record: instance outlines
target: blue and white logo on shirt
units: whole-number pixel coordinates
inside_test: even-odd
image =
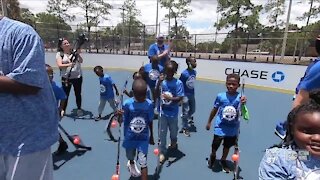
[[[168,105],[172,103],[172,101],[171,100],[167,100],[163,98],[162,97],[163,104]],[[166,91],[162,93],[165,94],[171,97],[173,97],[172,93],[168,91]]]
[[[194,89],[194,84],[196,77],[193,75],[189,76],[189,77],[186,82],[186,86],[190,89]]]
[[[272,78],[274,82],[280,82],[284,80],[285,78],[285,74],[281,71],[277,71],[272,74]]]
[[[223,119],[224,119],[228,121],[232,121],[236,119],[237,113],[236,108],[235,110],[234,106],[227,106],[223,109],[222,114]]]
[[[133,131],[135,133],[141,133],[146,127],[146,122],[144,118],[140,117],[136,117],[132,119],[130,123],[130,127],[131,131]]]
[[[106,87],[104,85],[100,84],[100,91],[101,93],[105,93],[106,91]]]
[[[154,81],[157,80],[160,74],[158,70],[154,69],[151,69],[149,72],[149,78]]]

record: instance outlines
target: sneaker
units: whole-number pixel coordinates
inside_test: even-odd
[[[100,114],[99,116],[98,116],[94,118],[96,120],[94,121],[98,121],[102,120],[102,118]]]
[[[190,137],[190,133],[188,129],[186,127],[183,131],[183,134],[188,137]]]
[[[220,164],[222,167],[223,172],[228,173],[230,172],[230,168],[228,167],[227,162],[226,160],[220,160]]]
[[[183,133],[184,129],[182,128],[179,132],[179,133]]]
[[[64,141],[63,141],[59,143],[59,147],[58,148],[54,153],[54,155],[60,155],[66,153],[64,152],[68,152],[66,151],[68,148],[68,146],[66,142]]]
[[[210,155],[210,157],[207,162],[208,168],[214,168],[214,165],[216,158],[214,155]]]
[[[176,143],[172,145],[171,143],[168,147],[168,149],[172,149],[173,150],[178,149],[178,144]]]
[[[159,156],[159,160],[160,164],[163,164],[165,160],[166,159],[164,154],[160,154]]]
[[[281,138],[283,140],[285,139],[286,135],[286,122],[281,122],[279,123],[278,123],[275,129],[275,134]]]
[[[127,167],[132,177],[137,177],[141,176],[141,173],[137,166],[135,161],[134,160],[132,164],[130,161],[130,159],[127,164]]]
[[[194,124],[194,121],[193,117],[190,117],[188,120],[189,125],[190,124]]]
[[[77,109],[77,116],[83,116],[83,110],[81,109]]]

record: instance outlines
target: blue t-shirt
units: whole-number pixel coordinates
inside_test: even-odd
[[[104,75],[103,77],[99,77],[100,83],[100,96],[106,99],[113,99],[114,97],[113,85],[114,83],[112,79],[109,75],[105,74]]]
[[[319,57],[314,60],[314,61],[309,64],[307,68],[303,77],[301,78],[299,83],[296,88],[295,93],[295,94],[299,94],[298,93],[301,87],[301,85],[304,79],[309,72],[312,67],[318,62],[320,61]]]
[[[175,78],[171,79],[173,80],[167,81],[169,80],[164,80],[161,84],[162,88],[162,92],[163,94],[167,94],[173,97],[183,97],[184,95],[184,90],[183,85],[181,81]],[[169,101],[165,100],[162,100],[162,112],[164,116],[172,117],[176,117],[178,116],[179,106],[178,102]]]
[[[184,92],[186,96],[190,96],[194,95],[194,85],[196,78],[196,71],[194,70],[189,70],[188,69],[184,70],[181,74],[180,79],[182,82],[184,86]]]
[[[46,70],[45,65],[45,55],[44,46],[41,39],[34,29],[28,25],[3,17],[0,21],[0,75],[3,75],[15,81],[23,84],[40,88],[37,94],[28,95],[8,93],[0,93],[0,130],[1,134],[0,139],[0,155],[11,155],[16,156],[18,152],[18,147],[21,146],[21,155],[37,152],[47,149],[58,140],[58,127],[59,117],[56,102]]]
[[[320,63],[315,63],[306,74],[302,80],[300,84],[300,89],[307,90],[305,91],[310,91],[315,89],[320,88]]]
[[[160,47],[156,44],[158,43],[155,43],[151,45],[150,46],[148,51],[148,55],[149,59],[155,55],[159,55],[163,53],[165,50],[169,49],[169,46],[165,44],[162,44],[164,45]],[[165,66],[165,63],[169,60],[169,56],[165,56],[161,58],[159,63],[161,66]]]
[[[53,80],[51,83],[54,94],[56,99],[57,105],[58,108],[59,106],[59,101],[67,99],[67,97],[63,89],[61,88],[63,87],[58,86]]]
[[[156,84],[156,82],[159,77],[160,73],[164,72],[163,71],[163,66],[159,65],[159,64],[155,66],[151,65],[153,64],[151,63],[144,65],[144,72],[146,73],[147,77],[147,81],[146,81],[148,85],[151,89],[154,89]]]
[[[216,98],[214,104],[214,108],[218,109],[218,113],[216,117],[215,118],[214,130],[214,134],[220,136],[237,136],[238,134],[240,124],[239,117],[240,94],[238,92],[234,95],[230,95],[226,92],[222,92],[224,93],[219,93]]]
[[[124,121],[124,138],[123,147],[127,149],[137,149],[141,151],[145,154],[147,154],[148,150],[149,138],[149,124],[152,123],[154,114],[154,109],[151,100],[146,99],[144,102],[137,102],[134,98],[130,98],[125,101],[123,105],[124,115],[123,117]]]
[[[313,180],[320,179],[320,159],[310,155],[307,151],[299,151],[293,148],[289,147],[285,147],[281,148],[275,147],[276,148],[267,149],[265,154],[263,158],[260,163],[259,172],[259,179],[264,180],[297,180],[295,179]]]

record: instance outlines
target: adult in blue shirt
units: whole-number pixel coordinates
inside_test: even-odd
[[[59,117],[55,98],[46,71],[44,46],[41,39],[31,26],[5,17],[0,17],[0,108],[0,130],[1,134],[0,139],[0,179],[28,180],[34,179],[53,180],[53,166],[50,148],[58,139],[58,125]]]
[[[299,88],[298,94],[297,94],[295,99],[293,103],[293,107],[295,107],[303,103],[308,102],[309,98],[309,92],[312,90],[320,88],[320,63],[315,63],[309,70],[304,77],[300,83]],[[320,56],[320,37],[319,35],[315,42],[315,48],[318,55],[319,56]],[[320,58],[318,57],[317,57],[318,60]]]
[[[157,38],[157,39],[156,43],[150,45],[148,52],[148,56],[151,63],[151,58],[156,55],[157,56],[159,60],[159,64],[164,67],[167,61],[169,61],[170,57],[170,49],[169,45],[164,44],[164,37],[163,35],[159,35]]]

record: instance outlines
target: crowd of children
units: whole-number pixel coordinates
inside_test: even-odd
[[[95,66],[94,71],[100,79],[100,99],[97,120],[102,119],[102,114],[106,101],[108,101],[113,111],[122,117],[124,127],[124,140],[122,145],[126,150],[126,154],[128,161],[127,166],[132,176],[136,177],[140,176],[144,180],[148,179],[147,156],[149,143],[154,145],[153,126],[154,113],[156,109],[159,114],[158,118],[159,144],[159,160],[162,164],[167,158],[167,154],[168,148],[173,149],[178,149],[178,132],[182,133],[186,136],[190,137],[189,127],[189,123],[193,121],[193,115],[196,109],[195,94],[195,82],[197,73],[195,69],[197,66],[196,59],[191,57],[186,59],[187,68],[183,70],[179,78],[175,77],[178,69],[178,65],[174,60],[169,60],[162,66],[157,55],[150,56],[150,63],[143,66],[133,74],[132,90],[129,91],[125,90],[119,93],[115,84],[109,75],[103,73],[103,68],[100,66]],[[295,107],[289,114],[285,126],[284,124],[286,135],[282,144],[267,150],[261,162],[259,169],[259,179],[319,179],[320,157],[320,105],[319,90],[309,94],[310,100]],[[215,164],[218,149],[223,141],[223,146],[222,155],[219,162],[224,172],[229,173],[231,170],[227,163],[227,159],[231,146],[237,146],[239,136],[240,126],[241,106],[245,104],[247,100],[246,96],[238,91],[240,84],[240,76],[237,74],[229,74],[226,78],[226,91],[217,94],[210,114],[206,126],[207,130],[213,129],[213,138],[211,146],[211,153],[208,162],[208,167],[213,168]],[[117,109],[117,104],[115,100],[114,91],[116,95],[125,94],[129,97],[123,104],[122,109]],[[178,129],[179,109],[181,104],[181,130]],[[65,143],[60,136],[60,145],[58,149],[68,147],[63,147]],[[168,129],[169,131],[170,144],[167,148],[167,139]],[[64,95],[59,98],[63,100]],[[211,124],[214,118],[214,125]]]

